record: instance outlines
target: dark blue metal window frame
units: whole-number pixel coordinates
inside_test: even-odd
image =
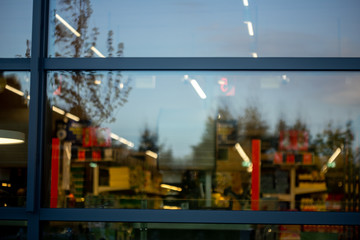
[[[6,58],[0,59],[0,71],[29,71],[31,75],[31,94],[29,124],[29,129],[27,199],[26,208],[0,208],[0,220],[26,220],[28,224],[28,239],[41,239],[40,229],[41,221],[90,221],[159,223],[163,222],[174,223],[215,223],[248,224],[310,224],[333,225],[360,225],[360,213],[356,212],[289,212],[267,211],[223,211],[201,210],[148,210],[126,209],[56,209],[42,208],[40,204],[41,196],[42,166],[44,146],[44,114],[46,95],[46,71],[59,70],[129,70],[145,71],[147,70],[166,71],[191,70],[230,71],[360,71],[360,58],[108,58],[104,59],[94,58],[46,58],[48,11],[48,0],[33,0],[33,21],[31,59],[12,59]]]

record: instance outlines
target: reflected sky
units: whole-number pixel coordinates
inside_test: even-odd
[[[299,119],[306,124],[312,137],[324,130],[329,122],[333,122],[333,126],[345,130],[346,122],[352,120],[355,137],[354,145],[358,146],[360,127],[360,76],[358,72],[329,72],[221,72],[122,72],[122,81],[128,82],[132,88],[124,105],[119,107],[114,111],[115,122],[111,123],[103,122],[102,127],[110,127],[111,131],[135,144],[135,149],[139,147],[141,133],[147,127],[159,135],[159,143],[166,150],[171,149],[174,157],[185,160],[191,155],[192,147],[201,143],[202,137],[206,131],[207,121],[209,117],[213,120],[217,118],[219,109],[227,108],[234,120],[238,120],[249,106],[257,108],[262,118],[269,127],[268,134],[276,134],[275,127],[281,116],[288,125],[293,125]],[[194,78],[206,95],[205,99],[201,98],[190,82]],[[69,111],[70,106],[57,101],[64,110]],[[61,96],[56,96],[51,92],[49,97],[53,102]],[[106,88],[106,81],[102,81],[98,88]],[[226,79],[228,85],[223,85]]]
[[[0,0],[0,57],[6,57],[10,58],[17,57],[26,57],[27,45],[27,40],[31,41],[32,21],[32,0]]]
[[[167,1],[163,0],[149,1],[141,0],[133,1],[127,0],[91,1],[90,7],[93,11],[85,24],[81,25],[77,24],[76,20],[79,16],[79,8],[74,11],[65,10],[66,5],[54,0],[51,4],[50,45],[49,53],[52,57],[57,53],[63,56],[71,57],[75,54],[67,42],[59,41],[59,32],[54,32],[54,24],[63,25],[59,21],[55,21],[55,13],[59,15],[82,34],[81,38],[85,40],[82,46],[83,50],[82,56],[88,56],[89,48],[93,43],[90,32],[94,27],[98,28],[99,34],[95,43],[96,47],[104,56],[108,56],[107,35],[109,31],[113,31],[113,42],[115,47],[118,43],[124,43],[124,49],[123,56],[128,57],[252,57],[254,52],[260,57],[285,57],[290,56],[305,57],[349,57],[359,56],[360,50],[359,44],[360,40],[359,24],[360,20],[359,10],[360,2],[355,0],[342,1],[338,0],[323,1],[319,0],[294,1],[276,0],[269,1],[255,0],[249,0],[249,6],[245,7],[242,1],[235,0],[221,1],[189,0],[183,1],[177,0]],[[77,37],[62,26],[62,35],[67,34],[68,40],[72,41]],[[251,23],[254,36],[250,36],[247,22]],[[85,46],[88,41],[90,46]],[[72,17],[73,12],[76,18]]]

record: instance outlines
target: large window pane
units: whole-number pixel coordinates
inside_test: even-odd
[[[355,72],[148,72],[48,72],[48,101],[47,122],[50,127],[47,131],[49,149],[45,169],[46,197],[45,206],[57,207],[185,209],[273,210],[328,211],[359,211],[359,164],[358,160],[360,108],[359,102],[360,74]]]
[[[302,225],[258,225],[236,224],[210,224],[156,223],[115,223],[111,222],[107,223],[103,222],[44,222],[43,239],[124,239],[145,240],[149,239],[164,240],[168,239],[183,240],[192,239],[196,240],[211,239],[226,239],[233,240],[242,239],[246,240],[261,239],[281,240],[284,239],[304,240],[321,239],[335,240],[342,239],[359,239],[358,226]]]
[[[21,57],[30,57],[30,47],[32,24],[32,0],[0,0],[0,35],[1,33],[0,42],[0,57],[6,58]]]
[[[29,104],[30,94],[30,74],[26,72],[0,72],[0,207],[25,206],[27,166],[27,147]]]
[[[232,0],[226,1],[205,0],[171,1],[162,0],[148,1],[141,0],[135,1],[126,0],[118,1],[83,0],[75,1],[52,0],[50,12],[49,51],[49,57],[113,57],[117,56],[134,57],[289,57],[360,57],[360,33],[356,29],[360,29],[360,3],[355,0],[351,0],[344,2],[336,0],[323,1],[319,0],[292,1],[276,0],[267,1],[251,0],[236,1]]]
[[[27,239],[27,222],[25,221],[8,221],[4,220],[6,221],[0,221],[0,227],[1,235],[1,239],[23,239]]]

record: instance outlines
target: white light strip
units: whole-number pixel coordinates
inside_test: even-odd
[[[174,186],[173,186],[166,184],[161,184],[160,187],[165,188],[167,189],[181,192],[182,190],[182,188]]]
[[[339,148],[338,147],[329,159],[328,162],[331,163],[335,160],[337,156],[341,153],[341,149]]]
[[[235,146],[235,148],[241,157],[245,162],[250,162],[250,160],[246,153],[244,151],[239,143],[236,143]]]
[[[173,206],[169,206],[165,205],[164,204],[163,209],[170,210],[178,210],[183,209],[181,207]]]
[[[6,89],[18,95],[23,96],[24,96],[24,93],[21,91],[15,88],[8,85],[5,85],[5,89]]]
[[[92,45],[91,50],[96,53],[99,57],[104,58],[106,57],[97,49],[93,46]]]
[[[127,140],[124,138],[120,137],[117,135],[113,133],[110,134],[111,138],[112,138],[130,147],[134,147],[134,143],[131,143],[133,142]]]
[[[4,144],[17,144],[24,143],[25,138],[25,134],[21,132],[16,131],[4,130],[0,130],[0,145]]]
[[[58,20],[64,25],[73,33],[78,37],[79,37],[82,35],[78,32],[69,24],[61,17],[57,14],[55,15]]]
[[[192,79],[190,82],[193,87],[197,93],[200,97],[202,99],[206,99],[206,95],[203,90],[202,90],[200,86],[195,79]]]
[[[252,23],[250,21],[246,21],[243,23],[247,24],[248,30],[250,36],[254,36],[254,32]]]
[[[254,58],[258,58],[258,54],[255,52],[253,53],[252,54],[253,59]]]
[[[155,152],[148,150],[144,153],[147,155],[155,159],[159,158],[158,157],[158,153],[157,155]]]
[[[61,109],[56,107],[57,106],[53,106],[52,109],[53,111],[61,115],[64,115],[65,113],[65,111]]]
[[[243,0],[244,7],[245,5],[246,7],[249,6],[248,0]]]
[[[66,113],[65,116],[73,120],[78,122],[80,119],[80,118],[70,113]]]

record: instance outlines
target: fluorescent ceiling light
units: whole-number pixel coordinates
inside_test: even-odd
[[[328,163],[332,163],[341,152],[341,149],[339,148],[337,148],[330,158],[329,157]]]
[[[61,115],[64,115],[65,113],[65,111],[61,109],[56,107],[57,106],[53,106],[52,109],[53,111]]]
[[[200,97],[202,99],[206,99],[206,95],[203,90],[202,90],[200,86],[195,79],[192,79],[190,82],[193,87],[197,93]]]
[[[246,153],[245,153],[243,149],[239,143],[236,143],[235,146],[235,148],[241,157],[245,162],[250,162],[250,160]]]
[[[93,82],[97,85],[100,85],[101,84],[101,80],[96,80]]]
[[[147,153],[145,154],[155,159],[159,158],[158,157],[158,153],[157,155],[155,152],[148,150],[144,153]]]
[[[21,132],[16,131],[4,130],[0,130],[0,145],[11,144],[17,144],[24,143],[25,139],[25,134]]]
[[[133,146],[134,148],[134,143],[131,143],[133,142],[127,140],[124,138],[118,136],[117,134],[112,133],[110,134],[111,138],[114,138],[112,139],[116,140],[132,148]]]
[[[243,0],[244,7],[245,5],[246,7],[249,6],[248,0]]]
[[[164,205],[163,208],[163,209],[170,210],[178,210],[183,209],[181,207],[173,206]]]
[[[93,46],[92,45],[91,50],[95,53],[99,56],[99,57],[104,58],[106,57],[97,49]]]
[[[82,35],[78,32],[69,24],[61,17],[57,14],[55,15],[58,20],[73,33],[78,37],[79,37]]]
[[[167,189],[181,192],[182,190],[182,188],[166,184],[161,184],[160,187]]]
[[[65,116],[73,120],[78,122],[80,119],[80,118],[70,113],[66,113]]]
[[[246,21],[243,23],[247,24],[248,30],[250,36],[254,36],[254,32],[252,23],[250,21]]]
[[[21,91],[15,88],[8,85],[5,85],[5,89],[6,89],[20,96],[24,96],[24,93]]]
[[[253,58],[258,58],[258,54],[255,52],[253,52],[252,55]]]

